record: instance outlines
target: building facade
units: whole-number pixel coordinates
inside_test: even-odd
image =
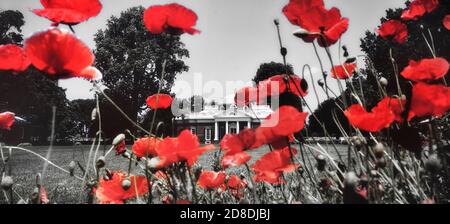
[[[214,143],[218,143],[227,134],[236,134],[246,128],[254,128],[259,126],[262,120],[273,112],[269,106],[265,105],[253,105],[242,107],[238,107],[235,105],[205,105],[203,111],[195,113],[195,112],[183,115],[174,119],[174,130],[178,133],[183,130],[187,129],[198,136],[201,143],[207,144]]]

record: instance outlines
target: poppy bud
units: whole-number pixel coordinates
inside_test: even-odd
[[[148,160],[147,161],[147,167],[150,169],[157,169],[158,167],[158,163],[159,165],[160,161],[159,157],[154,157]]]
[[[437,155],[438,154],[431,154],[428,159],[425,163],[425,169],[429,172],[434,174],[440,171],[442,167],[441,162]]]
[[[129,189],[130,189],[131,185],[131,182],[129,178],[127,178],[123,180],[122,183],[122,187],[125,191]]]
[[[279,24],[279,20],[278,19],[274,19],[274,24],[278,26]]]
[[[7,190],[11,189],[14,183],[14,182],[11,176],[4,176],[2,179],[2,180],[0,185],[3,190]]]
[[[355,172],[351,171],[345,174],[344,183],[345,188],[348,188],[355,189],[359,180],[357,179],[360,179],[356,176]]]
[[[309,36],[315,34],[313,33],[312,33],[304,29],[299,29],[295,31],[294,30],[293,35],[299,38],[305,38]]]
[[[106,157],[102,156],[98,158],[96,162],[96,168],[99,169],[104,167],[106,163],[105,160],[105,158]]]
[[[40,188],[38,187],[34,187],[33,191],[31,195],[31,200],[33,204],[40,204],[39,198],[40,194]]]
[[[113,140],[112,144],[113,146],[117,146],[119,144],[123,141],[124,141],[126,137],[124,134],[120,134],[116,136]]]
[[[36,176],[36,184],[37,186],[41,186],[42,184],[41,178],[41,174],[39,173],[37,173]]]
[[[384,158],[380,158],[376,160],[376,167],[380,169],[385,168],[387,164],[386,160]]]
[[[387,86],[388,84],[388,80],[386,78],[382,77],[379,79],[380,84],[383,86]]]
[[[325,86],[324,85],[324,81],[321,79],[318,80],[318,85],[321,87]]]
[[[76,165],[75,161],[71,161],[69,164],[69,168],[70,176],[74,176],[74,171],[76,167]]]
[[[379,176],[379,174],[377,170],[371,170],[370,172],[370,176],[373,178],[378,178]]]
[[[351,141],[356,148],[358,149],[362,146],[362,142],[360,137],[359,136],[355,136],[353,137],[352,137]]]
[[[384,156],[385,148],[383,144],[381,143],[377,143],[373,148],[373,150],[375,157],[379,159],[383,157]]]
[[[325,157],[321,154],[320,154],[316,156],[317,163],[317,167],[319,171],[324,171],[325,169],[326,161]]]
[[[125,158],[130,158],[131,154],[127,151],[126,151],[121,155]]]
[[[97,110],[98,109],[94,108],[91,113],[91,118],[92,122],[94,120],[96,120],[97,116]]]

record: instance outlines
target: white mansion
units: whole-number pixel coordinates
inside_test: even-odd
[[[238,107],[235,105],[229,104],[227,105],[205,105],[203,111],[195,113],[194,112],[175,118],[174,123],[174,130],[178,133],[183,130],[188,129],[199,137],[200,142],[206,144],[219,142],[225,134],[235,134],[246,128],[253,128],[259,126],[261,121],[273,112],[269,105],[253,105],[242,107]]]

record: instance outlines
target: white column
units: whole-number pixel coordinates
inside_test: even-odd
[[[240,126],[239,121],[236,122],[237,126],[236,124],[236,131],[238,135],[240,131]]]
[[[214,133],[215,135],[214,140],[217,141],[219,140],[219,132],[218,123],[216,120],[215,125]]]
[[[249,120],[247,123],[247,127],[250,128],[251,128],[251,122]]]
[[[225,132],[225,134],[228,134],[229,132],[229,125],[228,121],[226,121]]]

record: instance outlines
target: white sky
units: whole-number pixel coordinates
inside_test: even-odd
[[[113,15],[119,16],[120,12],[128,8],[141,5],[145,7],[157,4],[176,2],[194,10],[199,17],[196,28],[201,29],[201,34],[192,36],[188,35],[183,35],[182,39],[190,53],[191,57],[185,61],[190,67],[190,71],[178,76],[176,86],[183,82],[194,84],[194,74],[202,74],[202,82],[215,81],[224,85],[229,81],[241,81],[242,83],[250,81],[261,63],[273,61],[281,62],[277,37],[273,19],[278,18],[280,22],[283,41],[289,52],[287,58],[288,62],[293,65],[297,74],[301,76],[301,71],[304,64],[308,64],[317,72],[319,67],[312,45],[304,43],[291,34],[297,28],[289,23],[282,13],[282,8],[287,4],[289,0],[177,0],[173,1],[157,0],[101,0],[103,9],[99,16],[92,19],[75,27],[76,34],[91,47],[96,48],[93,38],[98,29],[104,29],[107,19]],[[389,8],[404,7],[405,0],[325,0],[327,8],[335,6],[340,9],[343,16],[349,18],[350,22],[348,31],[343,35],[342,44],[346,45],[352,55],[360,54],[360,39],[364,34],[366,30],[375,30],[379,24],[379,19],[385,15],[385,10]],[[24,13],[26,23],[23,32],[27,37],[36,31],[44,29],[49,26],[51,22],[32,13],[31,9],[41,8],[39,0],[1,0],[0,9],[16,9]],[[59,82],[61,86],[67,89],[66,93],[69,99],[92,98],[91,87],[90,83],[81,79],[72,79]],[[312,89],[306,100],[314,109],[317,105]],[[334,60],[338,62],[337,45],[331,48]],[[330,64],[321,50],[326,70],[330,70]],[[331,88],[338,92],[335,80],[330,80]],[[319,91],[320,98],[324,99],[323,91]],[[316,74],[315,79],[319,79],[320,74]],[[227,92],[222,95],[231,94]]]

